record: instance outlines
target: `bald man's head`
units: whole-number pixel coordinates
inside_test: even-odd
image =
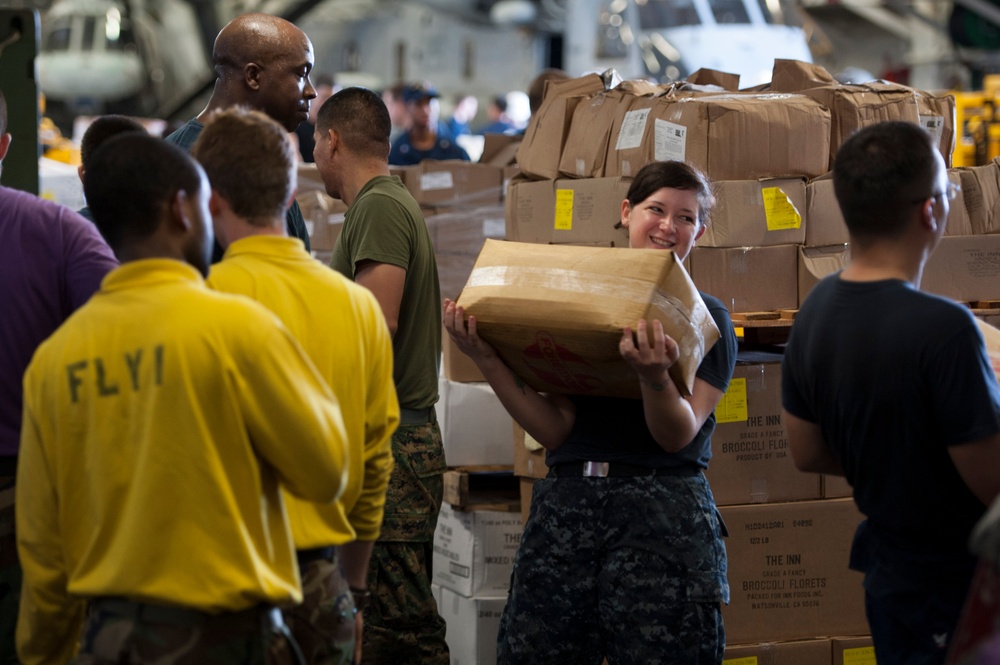
[[[215,93],[223,98],[214,100],[217,107],[244,105],[264,112],[290,132],[307,118],[310,102],[317,95],[308,77],[314,63],[313,46],[304,32],[288,21],[268,14],[254,13],[239,16],[224,27],[217,37],[213,51],[213,63],[220,82]]]

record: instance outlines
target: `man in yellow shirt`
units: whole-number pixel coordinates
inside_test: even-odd
[[[300,239],[287,237],[282,215],[296,187],[297,156],[285,130],[261,112],[233,108],[210,115],[191,152],[205,169],[213,188],[209,206],[218,240],[225,251],[222,261],[214,265],[207,283],[212,288],[253,298],[275,312],[300,343],[339,400],[348,434],[350,467],[346,489],[337,503],[319,504],[286,497],[305,593],[305,603],[285,611],[286,620],[309,663],[350,663],[353,655],[360,662],[362,611],[366,602],[368,563],[375,540],[379,537],[389,476],[393,465],[391,438],[400,418],[393,378],[392,342],[380,306],[372,293],[310,257]]]
[[[97,226],[122,263],[103,280],[100,290],[38,349],[25,375],[24,412],[16,499],[19,552],[25,574],[16,640],[22,663],[67,663],[80,636],[80,655],[89,662],[140,663],[288,663],[293,644],[275,607],[301,602],[302,594],[281,488],[313,501],[335,501],[347,483],[347,438],[338,403],[290,333],[272,313],[249,300],[211,291],[204,285],[213,238],[208,211],[209,186],[203,171],[183,150],[150,136],[134,133],[115,137],[97,150],[84,189]]]

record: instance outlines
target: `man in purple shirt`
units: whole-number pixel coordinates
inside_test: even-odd
[[[21,583],[21,571],[17,559],[14,525],[14,484],[20,437],[23,375],[37,346],[97,290],[104,275],[118,264],[111,250],[91,223],[68,208],[41,199],[31,194],[0,186],[0,284],[4,285],[0,292],[0,662],[16,662],[14,638]],[[8,130],[6,102],[0,91],[0,169],[11,140]]]

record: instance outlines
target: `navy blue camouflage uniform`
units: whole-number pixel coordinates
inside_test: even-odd
[[[600,664],[605,657],[611,665],[637,664],[722,663],[725,643],[720,603],[729,603],[729,589],[726,577],[725,529],[702,470],[707,468],[715,419],[710,415],[693,441],[678,453],[667,453],[655,441],[646,426],[641,400],[572,396],[577,412],[569,440],[546,456],[551,474],[535,484],[531,510],[515,560],[510,597],[502,615],[498,639],[498,665],[545,663]],[[700,365],[696,376],[722,391],[727,388],[735,366],[737,343],[728,313],[718,299],[701,294],[723,335]],[[610,477],[582,477],[583,461],[609,462]]]

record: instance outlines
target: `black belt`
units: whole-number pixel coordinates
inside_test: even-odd
[[[211,614],[189,608],[132,601],[123,598],[111,597],[103,597],[92,600],[92,609],[123,618],[154,623],[180,625],[209,625],[239,630],[256,631],[264,627],[273,628],[284,625],[279,609],[270,606],[260,605],[244,610]]]
[[[701,469],[695,466],[687,465],[672,467],[661,467],[657,468],[634,465],[620,462],[604,462],[582,461],[557,464],[549,468],[549,476],[558,478],[583,477],[644,477],[667,476],[692,477],[701,473]]]
[[[400,424],[405,425],[420,425],[429,423],[436,420],[436,414],[434,406],[422,409],[418,409],[400,408]]]
[[[335,562],[338,552],[338,548],[333,546],[308,549],[300,549],[296,551],[297,559],[300,569],[312,562],[320,560],[331,562]]]

